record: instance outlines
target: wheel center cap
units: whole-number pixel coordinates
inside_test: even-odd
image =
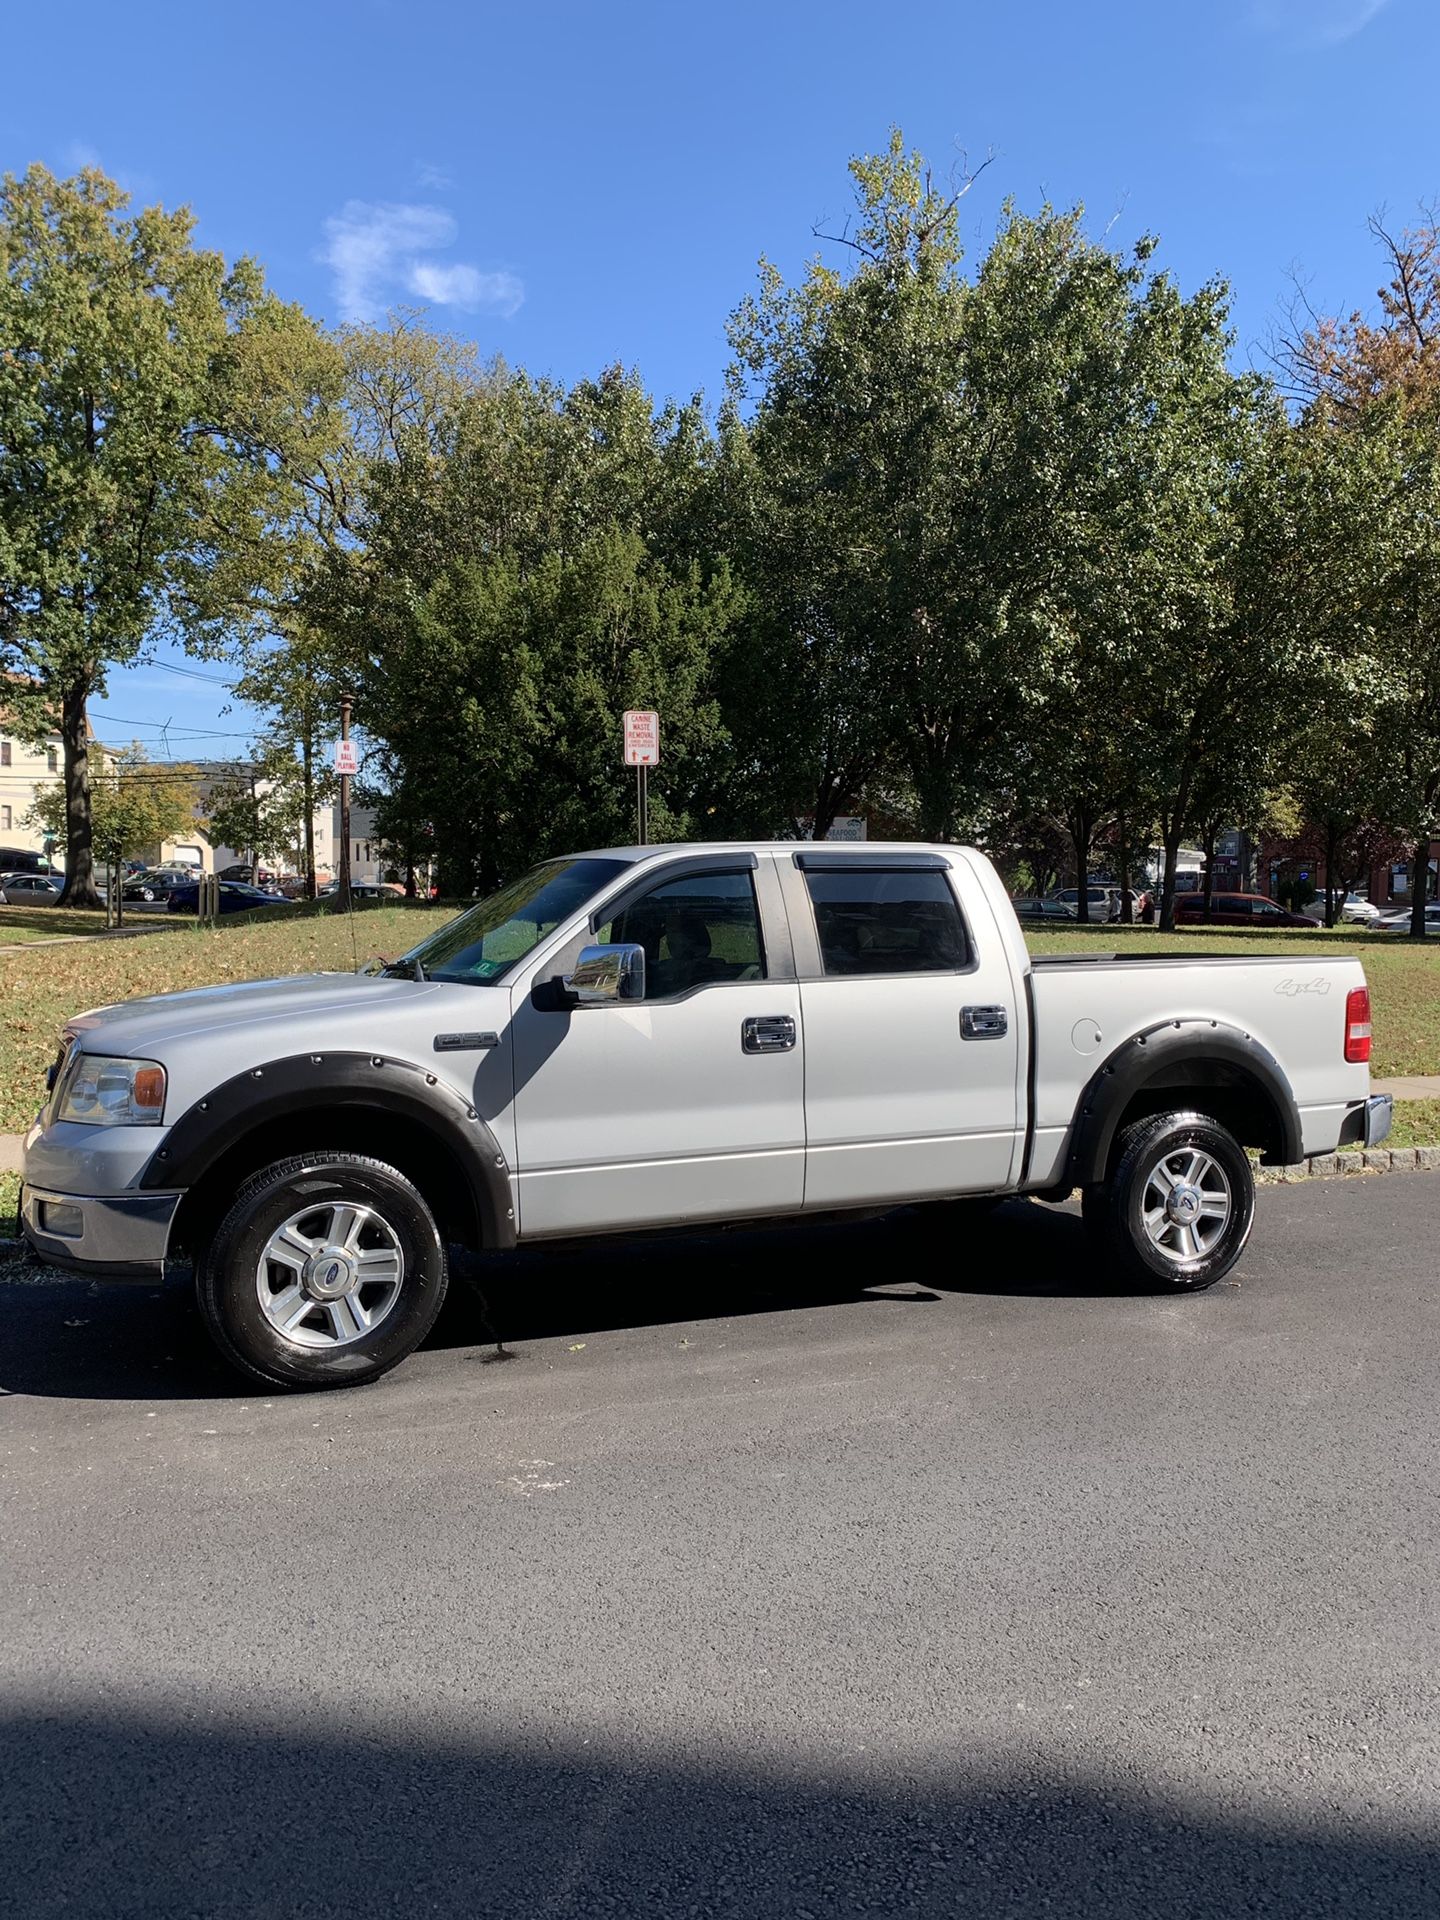
[[[1167,1203],[1167,1211],[1171,1220],[1177,1224],[1189,1225],[1198,1217],[1201,1203],[1201,1196],[1196,1188],[1186,1185],[1178,1185],[1172,1190]]]
[[[302,1283],[308,1295],[318,1300],[330,1300],[347,1293],[354,1284],[356,1269],[353,1255],[344,1247],[324,1246],[308,1258],[302,1274]]]

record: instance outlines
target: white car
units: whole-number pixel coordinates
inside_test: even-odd
[[[1337,904],[1337,920],[1344,923],[1372,926],[1381,919],[1381,910],[1363,895],[1353,891],[1346,894]],[[1325,916],[1325,896],[1323,891],[1302,910],[1305,916],[1323,925]]]
[[[1379,915],[1375,924],[1380,931],[1408,934],[1411,928],[1411,908],[1405,907]],[[1427,903],[1425,910],[1425,929],[1427,934],[1440,932],[1440,901]]]
[[[1102,1260],[1133,1284],[1192,1292],[1222,1278],[1242,1255],[1255,1213],[1249,1146],[1274,1165],[1387,1136],[1392,1102],[1369,1089],[1370,1002],[1360,961],[1343,954],[1221,955],[1081,952],[1032,957],[997,872],[977,850],[916,844],[742,842],[601,849],[543,862],[376,972],[237,983],[91,1010],[69,1025],[47,1105],[26,1140],[21,1209],[25,1235],[40,1258],[96,1279],[155,1280],[182,1249],[194,1258],[199,1311],[222,1353],[248,1375],[282,1387],[358,1385],[396,1366],[430,1331],[447,1288],[449,1243],[486,1249],[709,1222],[814,1215],[973,1195],[1083,1196],[1083,1218]],[[683,1257],[674,1264],[675,1312],[687,1312]],[[964,1239],[939,1257],[965,1274]]]

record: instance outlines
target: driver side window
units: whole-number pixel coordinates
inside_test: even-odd
[[[765,978],[763,948],[752,874],[743,871],[696,874],[664,883],[627,906],[593,936],[600,944],[637,943],[646,951],[646,1001],[672,998],[705,984]]]

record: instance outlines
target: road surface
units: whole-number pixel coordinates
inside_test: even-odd
[[[980,1223],[958,1210],[807,1232],[740,1233],[511,1260],[459,1292],[433,1344],[383,1384],[356,1393],[286,1398],[236,1387],[209,1357],[182,1293],[105,1292],[0,1268],[0,1669],[0,1870],[7,1909],[30,1920],[111,1916],[813,1916],[1433,1916],[1440,1906],[1440,1718],[1438,1177],[1419,1174],[1268,1189],[1242,1273],[1197,1298],[1117,1297],[1087,1266],[1073,1215],[1017,1204]]]

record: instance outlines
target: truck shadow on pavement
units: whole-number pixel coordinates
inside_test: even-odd
[[[896,1210],[885,1215],[556,1245],[477,1259],[455,1249],[450,1296],[426,1349],[517,1344],[560,1336],[852,1303],[892,1309],[933,1305],[944,1293],[1075,1298],[1115,1293],[1113,1282],[1093,1262],[1076,1215],[1023,1201],[988,1209],[960,1202]],[[0,1264],[0,1394],[129,1399],[254,1398],[259,1389],[229,1372],[211,1347],[194,1308],[187,1272],[179,1269],[162,1288],[103,1285],[51,1275],[31,1285]]]
[[[509,1920],[696,1914],[731,1920],[797,1915],[1079,1920],[1200,1920],[1261,1912],[1275,1920],[1399,1920],[1432,1915],[1440,1854],[1404,1830],[1369,1833],[1362,1822],[1245,1822],[1099,1777],[1049,1775],[1043,1766],[959,1761],[940,1780],[899,1776],[876,1783],[816,1779],[807,1767],[689,1757],[637,1758],[569,1733],[530,1741],[372,1729],[236,1726],[208,1699],[183,1716],[134,1709],[14,1711],[0,1721],[0,1827],[6,1834],[6,1893],[25,1920],[257,1916],[504,1916]]]

